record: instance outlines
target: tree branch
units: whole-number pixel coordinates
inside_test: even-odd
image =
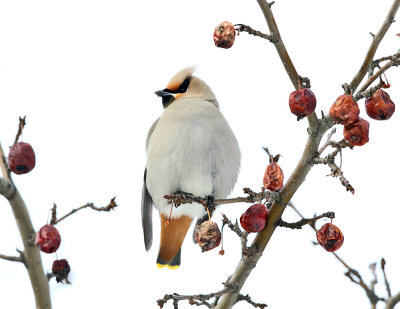
[[[110,201],[108,205],[104,207],[97,207],[92,203],[87,203],[84,205],[77,208],[71,210],[70,212],[58,219],[57,220],[56,211],[57,207],[55,203],[52,209],[52,217],[50,223],[50,225],[54,225],[65,219],[75,213],[85,208],[90,208],[97,211],[104,211],[108,212],[118,206],[115,201],[116,197],[115,197],[110,200]]]
[[[22,251],[20,251],[17,249],[19,256],[10,256],[2,254],[0,254],[0,259],[2,259],[15,262],[19,262],[25,264],[25,266],[27,266],[25,262],[24,256]]]
[[[390,9],[378,33],[374,36],[371,44],[365,58],[363,63],[362,63],[361,67],[356,75],[353,79],[349,86],[350,90],[354,93],[357,88],[367,73],[374,56],[379,45],[389,28],[394,21],[395,16],[400,5],[400,0],[394,0]]]
[[[305,225],[307,224],[314,225],[316,221],[322,218],[327,218],[332,219],[335,217],[335,213],[333,212],[326,212],[318,216],[316,216],[312,218],[303,218],[300,220],[296,222],[292,223],[288,223],[282,220],[281,221],[279,224],[280,227],[284,227],[294,229],[300,229]]]
[[[11,206],[22,240],[24,246],[23,257],[24,255],[25,264],[31,283],[35,298],[37,309],[51,309],[51,304],[48,281],[47,280],[43,268],[39,248],[34,245],[35,233],[26,205],[16,187],[12,182],[6,162],[4,160],[0,160],[1,169],[3,173],[4,178],[0,178],[0,194],[7,198]],[[3,157],[4,153],[0,144],[0,153]]]

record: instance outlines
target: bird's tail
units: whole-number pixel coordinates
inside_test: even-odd
[[[160,268],[167,266],[168,268],[175,269],[179,267],[181,260],[181,246],[183,242],[189,227],[193,219],[187,216],[182,216],[178,218],[173,218],[169,219],[164,215],[160,214],[161,220],[161,232],[159,253],[157,259],[157,266]]]

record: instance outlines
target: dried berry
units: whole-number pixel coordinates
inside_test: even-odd
[[[389,94],[382,90],[383,89],[378,89],[374,94],[374,95],[366,100],[365,105],[367,114],[372,118],[378,120],[385,120],[390,119],[393,114],[395,110],[395,104],[390,98]]]
[[[298,90],[292,92],[289,97],[289,106],[292,113],[297,116],[298,121],[299,120],[311,114],[315,110],[316,104],[316,98],[312,91],[306,87],[302,89]]]
[[[235,36],[236,34],[234,26],[232,23],[225,21],[218,25],[215,29],[213,36],[214,42],[216,47],[224,48],[226,49],[231,48],[235,40]]]
[[[266,189],[272,191],[279,191],[283,186],[283,182],[284,176],[283,172],[278,163],[274,162],[272,162],[266,168],[263,180],[263,184]]]
[[[340,95],[336,100],[331,107],[329,113],[333,120],[337,123],[345,125],[349,125],[353,123],[358,119],[360,111],[357,103],[351,95]]]
[[[264,188],[271,191],[279,191],[283,186],[284,175],[282,170],[277,162],[278,162],[280,155],[277,155],[274,157],[270,154],[267,148],[263,149],[268,153],[269,157],[270,164],[267,167],[264,174],[263,181]]]
[[[68,279],[68,275],[70,271],[70,266],[67,260],[65,259],[61,259],[59,260],[55,260],[53,263],[52,267],[52,271],[55,276],[57,282],[61,282],[64,280],[67,282],[65,283],[69,283]]]
[[[321,227],[316,233],[317,239],[320,245],[327,251],[332,252],[337,250],[342,246],[344,239],[344,238],[343,234],[339,228],[331,223],[327,223]]]
[[[355,146],[361,146],[368,142],[369,140],[369,122],[361,118],[360,117],[357,121],[349,125],[344,127],[344,129],[343,133],[346,140],[347,140],[350,145]]]
[[[221,241],[221,233],[216,223],[210,220],[204,222],[200,225],[197,225],[195,229],[195,239],[198,244],[201,248],[203,252],[208,251],[216,247],[218,247]]]
[[[52,225],[45,225],[37,232],[35,241],[35,245],[39,245],[39,247],[42,252],[49,253],[53,253],[58,249],[60,245],[61,239],[60,235],[57,229]]]
[[[10,149],[8,160],[10,170],[16,174],[25,174],[31,171],[35,166],[35,154],[33,149],[29,143],[19,142],[13,145]]]
[[[241,215],[240,219],[241,227],[248,232],[258,232],[262,231],[265,227],[267,218],[269,211],[267,207],[262,204],[258,203],[251,206]]]

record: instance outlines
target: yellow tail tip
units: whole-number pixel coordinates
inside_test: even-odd
[[[156,264],[158,268],[162,268],[166,267],[170,269],[178,269],[179,267],[179,265],[172,265],[174,266],[166,264],[160,264],[158,263]]]

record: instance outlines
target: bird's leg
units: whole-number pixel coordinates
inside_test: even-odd
[[[209,217],[209,221],[210,220],[212,215],[215,210],[214,196],[210,195],[207,195],[206,198],[206,203],[205,207]]]

